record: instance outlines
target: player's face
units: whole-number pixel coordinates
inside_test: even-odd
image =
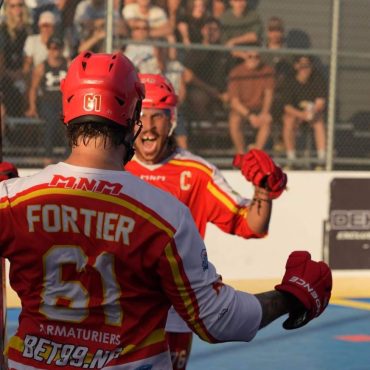
[[[167,141],[171,126],[170,115],[168,111],[160,109],[151,109],[143,108],[141,119],[143,126],[141,133],[135,142],[136,155],[138,159],[148,164],[153,164],[158,163],[164,159],[167,153]]]

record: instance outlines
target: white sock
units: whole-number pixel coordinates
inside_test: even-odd
[[[295,160],[296,158],[296,153],[293,149],[292,151],[287,151],[286,156],[287,154],[287,159],[290,160]]]
[[[325,160],[326,156],[326,151],[324,150],[318,150],[317,153],[318,159],[321,160]]]

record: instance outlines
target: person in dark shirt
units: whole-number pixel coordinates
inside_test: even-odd
[[[321,73],[314,67],[312,57],[303,55],[294,58],[294,67],[295,73],[292,77],[287,78],[282,89],[282,97],[284,101],[283,130],[283,137],[289,166],[293,165],[296,158],[296,136],[297,126],[303,123],[309,124],[313,127],[316,149],[319,162],[319,166],[323,166],[325,159],[326,137],[324,120],[327,96],[327,83]]]
[[[178,23],[177,28],[181,36],[181,42],[188,45],[194,43],[202,43],[202,36],[201,29],[205,21],[208,17],[208,14],[205,0],[193,0],[188,2],[186,11],[184,15],[178,19]]]
[[[259,15],[256,11],[249,9],[247,0],[229,0],[230,7],[219,17],[222,25],[222,43],[230,47],[244,45],[252,45],[261,44],[263,33],[263,24]]]
[[[196,119],[204,120],[209,119],[213,112],[221,105],[228,102],[226,80],[229,69],[228,60],[228,55],[222,52],[215,50],[192,50],[187,53],[184,61],[185,71],[185,81],[187,85],[187,103],[191,108],[192,113]],[[214,18],[208,18],[203,25],[201,30],[203,39],[202,45],[215,45],[220,44],[221,30],[220,22]]]
[[[62,108],[62,104],[60,88],[60,82],[65,76],[67,72],[68,60],[63,55],[64,44],[62,40],[57,37],[53,36],[47,42],[48,55],[46,60],[35,67],[33,72],[31,85],[29,93],[29,108],[25,114],[30,117],[39,117],[44,120],[44,142],[45,152],[44,165],[52,163],[53,159],[53,146],[61,140],[64,136],[61,131],[63,126],[58,124]]]
[[[284,153],[284,146],[282,136],[282,118],[284,111],[284,103],[282,97],[282,93],[281,89],[287,77],[294,75],[293,62],[293,58],[288,54],[276,53],[273,51],[281,51],[281,49],[286,48],[285,35],[285,28],[283,20],[277,16],[273,16],[268,19],[266,26],[266,34],[265,47],[272,51],[262,56],[264,62],[274,68],[275,72],[275,84],[274,97],[271,109],[271,114],[273,119],[271,135],[273,142],[273,148],[275,153]]]

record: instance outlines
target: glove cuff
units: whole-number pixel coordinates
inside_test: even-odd
[[[240,169],[242,168],[242,166],[244,158],[244,154],[236,154],[233,159],[232,166],[233,164],[233,167]]]
[[[273,191],[269,192],[269,198],[271,199],[275,199],[279,197],[280,197],[280,196],[283,192],[285,189],[286,188],[282,188],[282,189],[277,191]]]
[[[277,191],[270,191],[264,188],[260,187],[259,187],[255,189],[255,194],[259,199],[261,196],[266,199],[267,197],[270,201],[271,200],[278,198],[282,193],[285,189],[286,188],[283,188]]]
[[[308,297],[303,294],[302,293],[302,289],[294,285],[283,284],[279,284],[275,286],[275,289],[279,291],[289,293],[293,295],[297,300],[301,302],[304,307],[310,312],[310,317],[311,315],[312,307],[312,303]],[[315,314],[311,316],[314,318]]]

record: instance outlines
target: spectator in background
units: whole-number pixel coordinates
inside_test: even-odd
[[[227,9],[226,0],[212,0],[211,5],[211,10],[212,16],[218,19],[220,19],[223,14],[225,13],[226,9]]]
[[[282,136],[282,118],[284,111],[284,104],[282,90],[285,79],[294,74],[292,59],[290,55],[285,55],[281,53],[268,53],[262,57],[264,62],[274,68],[275,72],[275,83],[274,97],[271,112],[273,120],[272,130],[273,148],[275,152],[284,152],[284,148]],[[275,50],[279,50],[286,47],[284,31],[284,24],[281,18],[274,16],[269,19],[267,23],[266,38],[266,47],[272,51]]]
[[[25,105],[24,95],[26,90],[26,86],[22,71],[23,55],[23,50],[26,39],[29,33],[29,17],[27,9],[23,0],[8,0],[5,4],[5,20],[0,26],[0,83],[2,87],[3,97],[3,103],[9,116],[23,116]]]
[[[222,42],[226,45],[231,47],[235,46],[260,44],[262,42],[263,30],[263,24],[257,12],[248,9],[247,0],[230,0],[230,8],[225,11],[220,17],[220,21],[222,25]]]
[[[209,15],[207,11],[206,5],[207,5],[205,0],[192,0],[188,2],[186,12],[184,16],[178,19],[178,23],[177,28],[181,36],[181,42],[187,45],[194,43],[202,43],[202,35],[201,30],[203,25],[205,21]]]
[[[97,19],[105,19],[106,13],[106,2],[103,0],[82,0],[77,6],[75,11],[74,18],[74,23],[78,33],[80,36],[85,27],[89,27],[90,23]]]
[[[272,119],[271,110],[275,80],[274,79],[274,72],[272,68],[262,62],[259,53],[255,51],[244,51],[237,54],[244,59],[244,62],[238,65],[231,70],[229,77],[228,90],[230,101],[229,129],[231,138],[236,150],[236,154],[242,154],[246,152],[246,148],[243,131],[241,126],[244,121],[248,122],[257,132],[255,143],[250,144],[249,148],[263,149],[269,137],[271,128]]]
[[[95,19],[85,25],[83,35],[78,47],[78,52],[80,53],[84,51],[90,50],[96,53],[105,51],[105,42],[106,36],[105,21],[104,17],[99,19]]]
[[[129,44],[124,48],[124,53],[133,63],[138,72],[145,73],[159,73],[160,71],[159,51],[158,48],[152,45]],[[130,39],[137,42],[141,42],[150,40],[149,32],[150,32],[148,21],[141,19],[137,19],[130,29],[129,32]]]
[[[48,52],[47,49],[47,42],[54,33],[55,29],[56,19],[53,13],[49,11],[46,11],[41,14],[38,21],[39,33],[34,35],[29,35],[25,41],[24,50],[24,54],[23,73],[27,80],[30,76],[33,67],[43,62],[47,57]]]
[[[62,102],[60,88],[60,81],[66,76],[68,61],[63,55],[64,44],[60,38],[52,37],[47,41],[47,59],[35,67],[32,76],[31,86],[29,92],[29,108],[25,115],[29,117],[39,117],[44,120],[44,143],[46,158],[45,156],[44,163],[46,166],[52,162],[53,150],[53,145],[65,136],[61,133],[63,126],[59,123],[62,110]]]
[[[1,81],[0,82],[0,116],[1,122],[4,122],[6,113],[6,108],[3,101],[3,96],[4,96],[3,92],[4,90]],[[6,144],[6,138],[5,136],[6,128],[4,124],[2,124],[0,128],[1,132],[2,142],[2,144]]]
[[[83,42],[84,44],[89,39],[88,43],[92,42],[98,50],[100,49],[100,43],[103,32],[105,33],[105,25],[103,31],[102,23],[105,23],[107,2],[104,0],[83,0],[77,5],[74,17],[74,24],[77,31],[77,37],[78,39],[76,44]],[[120,14],[118,5],[115,1],[113,14],[114,18],[114,37],[113,41],[119,42],[122,37],[126,35],[127,32],[124,23]],[[79,44],[76,49],[81,50],[86,50],[86,46],[81,48]],[[119,46],[117,43],[113,46],[116,50]]]
[[[223,103],[227,104],[228,98],[226,91],[226,77],[228,73],[228,58],[223,52],[212,50],[190,50],[186,55],[184,62],[185,70],[185,79],[187,86],[187,104],[189,104],[189,113],[193,119],[207,120],[212,119],[212,115]],[[221,36],[221,26],[219,21],[214,18],[208,18],[205,22],[201,29],[203,39],[202,45],[216,45],[220,44]]]
[[[38,27],[39,19],[40,15],[44,12],[49,11],[54,14],[57,25],[58,27],[61,23],[61,13],[58,4],[60,0],[24,0],[27,6],[30,11],[32,19],[33,33],[38,33],[39,31]]]
[[[158,6],[152,5],[152,2],[149,0],[137,0],[136,3],[130,3],[124,6],[122,12],[123,18],[128,24],[129,28],[133,28],[135,24],[139,19],[148,21],[149,26],[149,34],[151,38],[165,38],[170,35],[171,35],[173,31],[170,22],[164,9]]]
[[[59,10],[61,14],[61,31],[62,29],[61,35],[65,42],[67,47],[71,52],[71,57],[75,56],[75,52],[78,47],[77,45],[79,40],[78,39],[74,25],[74,19],[77,6],[82,0],[59,0],[57,4]]]
[[[173,48],[159,48],[160,62],[160,73],[166,77],[171,83],[178,98],[177,107],[177,114],[175,128],[175,135],[176,143],[179,148],[186,149],[188,148],[188,134],[184,109],[184,103],[186,96],[185,69],[184,65],[177,59],[177,49]]]
[[[186,12],[186,1],[184,0],[166,0],[165,3],[165,7],[163,7],[166,11],[167,12],[172,31],[175,37],[175,41],[177,40],[181,40],[181,36],[177,28],[178,20],[184,17]]]
[[[326,150],[326,138],[324,118],[326,108],[327,92],[327,84],[322,74],[314,67],[312,57],[302,55],[294,58],[294,65],[295,74],[286,80],[282,88],[285,105],[283,120],[283,136],[288,162],[288,168],[294,165],[294,161],[296,158],[295,141],[297,128],[301,124],[309,124],[313,127],[316,149],[319,162],[317,169],[321,169],[325,162]]]

